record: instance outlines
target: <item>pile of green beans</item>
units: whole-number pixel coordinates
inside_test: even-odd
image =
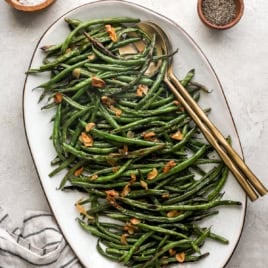
[[[79,223],[86,232],[98,237],[97,250],[101,255],[132,268],[165,267],[169,264],[198,261],[209,254],[201,252],[201,248],[208,238],[227,244],[228,240],[213,232],[207,227],[200,227],[199,222],[218,213],[217,206],[241,206],[240,202],[222,199],[222,190],[228,176],[228,170],[221,160],[215,156],[214,150],[203,138],[199,130],[163,82],[163,77],[167,67],[168,55],[160,57],[156,54],[155,37],[151,38],[135,25],[140,19],[123,17],[82,21],[75,19],[65,19],[70,29],[70,33],[62,43],[41,47],[45,54],[43,65],[35,69],[30,69],[29,73],[36,75],[41,72],[47,71],[51,73],[51,78],[37,87],[43,90],[39,101],[49,100],[42,109],[53,109],[55,113],[52,119],[53,131],[51,138],[57,155],[50,163],[55,167],[49,175],[54,176],[63,170],[67,170],[59,186],[62,190],[80,191],[83,198],[75,204],[80,214]],[[181,82],[197,102],[200,97],[200,92],[206,88],[193,81],[194,70],[190,70]],[[147,74],[148,67],[160,65],[151,76]],[[121,53],[126,46],[132,48],[132,53]]]

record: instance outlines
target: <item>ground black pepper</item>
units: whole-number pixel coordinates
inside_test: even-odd
[[[202,8],[204,16],[206,17],[208,21],[215,25],[217,25],[221,26],[229,23],[235,18],[236,12],[236,4],[234,0],[204,0],[202,4]]]

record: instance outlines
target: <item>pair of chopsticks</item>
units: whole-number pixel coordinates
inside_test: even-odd
[[[188,113],[196,124],[200,129],[208,141],[214,148],[217,152],[223,161],[233,174],[252,202],[254,201],[259,197],[258,194],[261,196],[265,195],[268,191],[262,183],[253,173],[238,154],[231,146],[224,137],[221,133],[215,126],[208,118],[207,116],[175,76],[172,71],[172,67],[170,67],[165,77],[165,82],[170,89],[178,100],[183,106]]]

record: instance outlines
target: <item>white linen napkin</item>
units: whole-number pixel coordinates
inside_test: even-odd
[[[8,214],[4,209],[0,207],[0,268],[28,268],[33,267],[66,268],[81,268],[82,266],[70,247],[66,242],[57,225],[52,215],[49,213],[41,211],[27,211],[25,215],[22,227],[14,226]]]

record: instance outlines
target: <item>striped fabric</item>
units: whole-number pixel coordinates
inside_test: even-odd
[[[51,214],[45,212],[35,211],[28,211],[25,216],[22,227],[14,226],[8,214],[0,206],[0,268],[29,268],[33,267],[64,268],[81,268],[82,266],[76,257],[60,232],[58,227],[54,219]]]

